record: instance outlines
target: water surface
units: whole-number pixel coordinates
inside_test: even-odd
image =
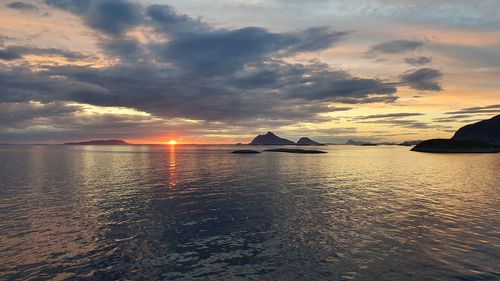
[[[0,146],[0,279],[110,280],[118,279],[209,280],[500,280],[500,154],[430,154],[410,152],[407,147],[382,146],[376,147],[335,146],[321,147],[330,153],[315,155],[271,153],[252,155],[235,155],[228,152],[242,147],[221,146]]]

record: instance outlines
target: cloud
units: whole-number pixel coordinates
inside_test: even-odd
[[[412,119],[407,119],[405,118],[412,117],[422,116],[426,115],[422,113],[408,112],[401,112],[399,113],[378,114],[370,115],[353,117],[349,120],[359,123],[376,124],[380,124],[411,129],[422,129],[435,128],[424,122]]]
[[[206,32],[211,30],[211,28],[208,24],[204,23],[200,20],[194,19],[186,15],[182,14],[178,14],[173,7],[166,5],[151,5],[146,8],[145,13],[151,24],[155,29],[158,32],[166,33],[174,36],[179,34],[192,33],[197,33]]]
[[[68,11],[69,11],[76,14],[82,14],[89,10],[89,9],[91,5],[91,0],[44,0],[45,4],[54,7]]]
[[[470,115],[479,114],[500,113],[500,104],[493,104],[495,105],[491,105],[480,107],[475,107],[465,108],[457,111],[445,112],[444,114],[450,115],[460,114],[464,116],[470,117]],[[451,118],[451,116],[450,117],[447,118]]]
[[[457,119],[466,119],[472,117],[469,115],[464,114],[466,115],[461,114],[463,115],[456,115],[444,117],[436,118],[433,119],[433,122],[441,123],[445,123],[461,121]]]
[[[79,108],[76,106],[70,105],[60,102],[54,102],[46,104],[35,102],[24,102],[20,103],[0,103],[0,129],[11,128],[24,128],[42,125],[47,126],[47,119],[52,119],[60,117],[66,117],[72,113],[76,112]]]
[[[80,60],[92,58],[92,56],[85,55],[78,52],[64,50],[53,48],[41,48],[25,46],[8,46],[0,50],[0,60],[12,60],[19,59],[26,55],[30,55],[57,56],[63,57],[69,60]]]
[[[443,75],[441,71],[436,69],[428,68],[422,68],[415,70],[411,70],[406,72],[400,76],[401,81],[409,87],[416,90],[423,91],[441,91],[443,90],[440,84],[440,79]]]
[[[394,118],[410,117],[417,116],[422,116],[426,114],[420,113],[391,113],[389,114],[382,114],[370,115],[357,117],[354,119],[362,119],[360,120],[367,119],[375,119]]]
[[[403,120],[390,118],[388,119],[383,119],[369,120],[361,121],[357,122],[359,123],[382,124],[387,125],[406,128],[413,129],[424,129],[433,128],[426,123],[420,121],[414,120]]]
[[[405,58],[405,62],[408,64],[415,66],[423,66],[428,64],[432,62],[432,58],[423,56],[421,56],[417,57]]]
[[[76,102],[102,106],[116,106],[134,108],[162,117],[231,122],[243,122],[247,119],[282,119],[288,123],[317,118],[319,114],[331,111],[330,102],[360,103],[371,102],[390,102],[395,100],[397,90],[392,84],[376,79],[356,77],[344,71],[333,70],[325,64],[315,63],[306,64],[288,63],[283,59],[301,53],[328,49],[349,34],[322,27],[317,27],[289,33],[275,33],[263,28],[251,27],[236,29],[217,29],[184,15],[178,15],[171,6],[157,5],[145,7],[125,1],[86,1],[82,2],[55,0],[46,0],[47,4],[69,11],[81,17],[91,28],[108,36],[100,38],[99,44],[107,55],[119,58],[119,62],[108,67],[98,68],[79,66],[46,66],[44,70],[33,73],[28,69],[15,69],[0,73],[0,80],[5,82],[5,94],[2,99],[9,102],[32,100],[46,102],[61,101]],[[139,24],[143,27],[150,27],[167,36],[168,40],[141,42],[126,34],[128,29]],[[133,15],[134,20],[130,21],[121,15]],[[142,15],[143,10],[146,16],[140,20],[135,15]],[[90,12],[99,10],[96,15]]]
[[[63,0],[45,0],[46,4],[57,8],[69,11],[82,17],[87,25],[99,31],[112,36],[118,36],[122,34],[127,30],[140,24],[143,19],[143,11],[141,5],[129,1],[119,0]]]
[[[6,7],[17,10],[26,11],[38,11],[38,7],[37,6],[30,3],[28,3],[19,1],[17,2],[12,2],[7,4]]]
[[[384,54],[397,54],[404,53],[415,50],[422,47],[425,43],[424,41],[408,40],[396,40],[392,41],[383,43],[372,46],[367,53],[371,55]]]
[[[180,36],[167,44],[160,44],[155,46],[160,57],[167,61],[173,61],[176,65],[193,72],[202,72],[208,75],[231,72],[250,62],[259,61],[271,55],[284,55],[289,56],[297,53],[324,50],[345,37],[347,33],[332,31],[326,28],[312,28],[296,33],[272,33],[263,28],[249,27],[241,29],[229,30],[222,29],[201,33],[192,33]]]

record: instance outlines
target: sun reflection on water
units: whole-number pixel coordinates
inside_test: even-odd
[[[168,186],[171,190],[175,188],[177,184],[176,169],[176,149],[175,145],[170,145],[169,157],[168,164]]]

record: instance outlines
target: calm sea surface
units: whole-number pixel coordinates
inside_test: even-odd
[[[77,280],[145,279],[168,280],[500,280],[500,154],[430,154],[410,152],[407,147],[370,147],[336,146],[323,147],[329,154],[314,155],[267,153],[255,155],[233,155],[229,151],[242,147],[220,146],[164,146],[0,146],[0,280],[34,279]]]

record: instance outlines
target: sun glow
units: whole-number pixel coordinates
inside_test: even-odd
[[[167,142],[169,143],[167,144],[171,145],[175,145],[178,143],[174,140],[171,140]]]

